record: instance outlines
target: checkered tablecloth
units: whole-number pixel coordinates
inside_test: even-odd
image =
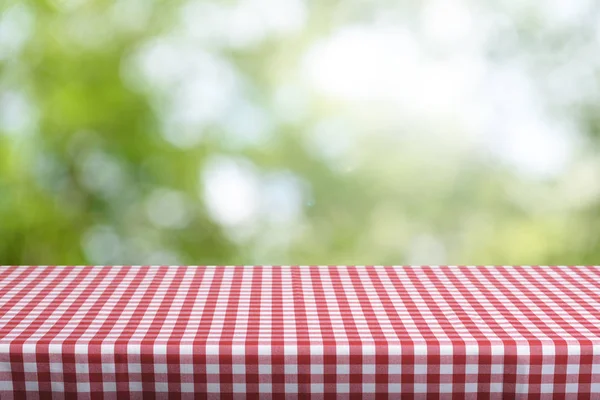
[[[399,398],[399,392],[417,398],[520,398],[524,397],[547,398],[600,398],[600,267],[116,267],[38,267],[0,267],[0,398],[100,398],[296,398],[310,392],[313,398]]]

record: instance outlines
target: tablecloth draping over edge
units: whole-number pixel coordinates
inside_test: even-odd
[[[134,267],[123,266],[71,267],[34,266],[30,267],[0,267],[0,399],[43,398],[51,393],[57,398],[206,398],[293,398],[309,392],[313,397],[400,398],[399,392],[419,399],[439,395],[472,398],[489,394],[493,398],[547,397],[600,398],[600,267],[398,267],[340,266],[324,267],[269,266],[245,267]]]

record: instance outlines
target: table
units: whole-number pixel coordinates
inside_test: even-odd
[[[414,398],[552,398],[553,392],[563,398],[600,398],[600,267],[470,267],[272,266],[223,267],[113,266],[82,267],[0,267],[0,398],[76,398],[294,398],[309,393],[315,398],[399,398],[401,393]]]

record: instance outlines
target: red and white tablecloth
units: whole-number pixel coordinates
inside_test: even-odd
[[[600,267],[591,267],[251,267],[0,267],[0,399],[43,398],[294,398],[309,393],[315,398],[399,398],[399,392],[417,398],[451,397],[456,398],[554,398],[600,398]]]

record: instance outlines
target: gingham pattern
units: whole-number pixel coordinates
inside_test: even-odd
[[[419,398],[443,397],[464,398],[553,398],[600,398],[600,267],[152,267],[39,267],[0,267],[0,398],[65,398],[279,398],[294,398],[309,392],[313,398],[398,398],[400,392]]]

